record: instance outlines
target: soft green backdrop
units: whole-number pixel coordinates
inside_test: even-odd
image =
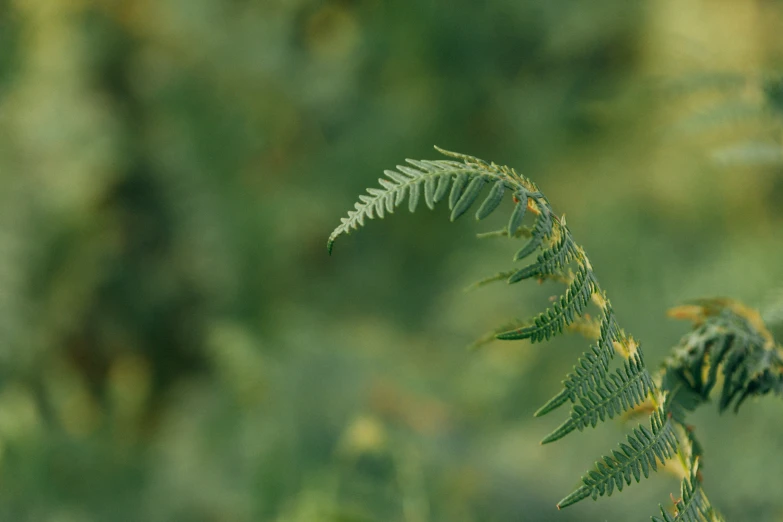
[[[397,214],[337,243],[333,257],[326,256],[325,238],[364,188],[405,157],[434,158],[433,144],[514,166],[537,181],[587,250],[624,327],[645,343],[648,362],[656,366],[687,327],[664,318],[666,308],[699,296],[728,295],[779,313],[783,278],[783,173],[780,148],[782,3],[771,0],[546,1],[216,0],[0,0],[0,520],[63,522],[126,521],[411,522],[645,520],[677,490],[677,478],[662,473],[613,497],[558,512],[554,507],[598,456],[613,448],[626,426],[614,422],[543,448],[537,442],[562,419],[532,419],[532,412],[554,392],[586,342],[566,337],[547,344],[495,344],[473,353],[465,348],[474,338],[512,318],[530,316],[546,305],[552,287],[498,285],[465,295],[463,287],[510,264],[514,246],[472,238],[497,223],[449,223],[446,209]],[[721,418],[712,409],[693,419],[706,446],[705,486],[729,521],[783,521],[783,401],[773,397]],[[730,149],[758,139],[764,147]]]

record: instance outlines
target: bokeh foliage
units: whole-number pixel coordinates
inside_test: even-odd
[[[344,241],[333,259],[326,258],[325,239],[355,195],[401,157],[433,157],[432,143],[506,163],[534,176],[587,249],[625,327],[646,344],[648,365],[662,360],[684,330],[664,317],[665,308],[694,297],[725,294],[755,304],[776,304],[783,281],[783,172],[777,162],[717,162],[715,151],[753,136],[780,145],[775,79],[782,8],[779,2],[662,2],[498,0],[490,3],[278,0],[0,0],[0,514],[2,520],[352,521],[637,520],[678,487],[676,479],[560,514],[553,506],[593,458],[626,427],[620,422],[553,449],[537,446],[557,420],[532,420],[534,409],[555,392],[581,341],[559,340],[542,349],[525,344],[491,345],[474,354],[462,348],[512,310],[521,318],[542,307],[551,290],[490,288],[463,295],[461,287],[506,265],[511,252],[503,242],[474,242],[473,233],[497,227],[449,223],[445,209],[374,225],[376,233]],[[782,405],[771,400],[747,406],[736,418],[705,413],[695,420],[705,447],[704,475],[711,497],[729,520],[773,521],[783,519],[783,501],[772,494],[783,482],[783,466],[771,465],[781,454]],[[751,109],[701,117],[728,103]],[[716,73],[743,80],[715,88]]]

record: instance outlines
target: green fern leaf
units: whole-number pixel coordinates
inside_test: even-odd
[[[410,192],[408,202],[409,200],[409,210],[411,213],[415,212],[420,196],[421,189],[420,191],[421,184],[417,182],[410,185]]]
[[[603,382],[609,369],[610,360],[614,355],[613,341],[616,336],[616,330],[610,313],[605,315],[602,322],[600,337],[596,345],[591,347],[591,351],[584,353],[577,362],[573,372],[567,376],[564,382],[564,387],[556,396],[551,399],[534,414],[537,417],[543,416],[557,408],[569,400],[573,403],[578,397],[585,396],[588,390],[593,389]]]
[[[531,239],[523,248],[518,251],[514,257],[515,262],[522,259],[531,254],[540,247],[551,236],[553,224],[551,213],[545,208],[538,216],[532,231]]]
[[[450,174],[449,176],[441,176],[438,180],[438,184],[433,196],[433,203],[436,204],[443,200],[449,189],[451,178]]]
[[[425,180],[424,185],[424,190],[425,202],[430,210],[434,210],[435,200],[435,192],[438,180],[434,177],[430,177]]]
[[[641,347],[637,347],[637,352],[612,374],[608,374],[609,378],[599,379],[594,386],[586,386],[582,387],[583,394],[578,395],[579,403],[573,405],[570,418],[550,434],[542,440],[541,444],[547,444],[558,440],[576,429],[580,431],[589,426],[595,427],[599,421],[603,422],[633,408],[644,401],[649,394],[655,387],[652,378],[644,364]]]
[[[536,262],[516,272],[513,276],[509,278],[509,283],[513,283],[533,277],[539,277],[551,274],[563,269],[577,255],[576,246],[573,241],[570,234],[566,229],[557,243],[550,249],[545,251],[539,255]]]
[[[548,339],[554,335],[563,331],[566,326],[572,323],[577,316],[581,316],[590,300],[596,284],[592,272],[581,264],[571,284],[564,295],[560,297],[553,307],[538,315],[533,321],[532,325],[498,334],[497,339],[504,340],[529,339],[533,343]],[[509,282],[514,282],[510,278]]]
[[[605,456],[596,463],[595,469],[588,472],[582,479],[583,485],[558,503],[559,510],[591,496],[595,500],[601,496],[610,496],[616,487],[621,492],[625,484],[630,486],[632,478],[639,483],[642,475],[647,479],[650,469],[656,472],[658,461],[663,462],[674,455],[677,449],[677,441],[671,421],[660,408],[651,415],[651,429],[639,424],[627,438],[628,444],[621,443],[618,449],[613,451],[611,456]]]
[[[476,214],[476,219],[479,220],[483,219],[490,215],[498,206],[501,202],[506,188],[506,183],[503,181],[497,181],[490,191],[487,197],[478,210]]]
[[[494,164],[491,164],[479,158],[472,156],[443,149],[437,146],[434,146],[435,150],[436,150],[445,156],[454,158],[463,162],[466,164],[478,166],[482,168],[488,169],[492,169],[496,170]]]
[[[545,444],[632,410],[652,394],[654,404],[663,404],[650,417],[650,428],[640,424],[610,456],[605,456],[582,479],[582,486],[558,503],[560,509],[588,497],[608,496],[657,469],[658,464],[678,453],[692,476],[682,484],[683,498],[676,505],[676,514],[662,513],[664,521],[718,521],[695,478],[701,449],[692,432],[684,426],[684,412],[704,402],[719,381],[723,383],[718,405],[720,412],[733,404],[735,410],[748,398],[774,392],[783,394],[783,353],[757,313],[727,300],[703,300],[687,306],[674,316],[694,319],[695,331],[683,338],[671,359],[667,360],[659,391],[644,363],[641,347],[619,328],[605,291],[601,289],[583,249],[576,244],[568,228],[533,182],[510,169],[469,156],[439,150],[456,161],[409,160],[379,180],[380,188],[369,188],[330,236],[327,245],[330,252],[336,238],[364,225],[366,219],[382,218],[408,200],[408,208],[414,212],[422,195],[429,209],[448,196],[452,221],[471,208],[487,184],[491,187],[475,215],[480,220],[497,210],[508,188],[514,196],[515,204],[506,229],[479,235],[479,237],[530,237],[529,241],[515,254],[515,260],[523,259],[540,250],[535,262],[521,269],[496,274],[473,285],[478,286],[505,279],[510,283],[532,278],[553,279],[568,283],[565,291],[551,307],[527,322],[516,321],[483,338],[479,343],[497,339],[530,339],[531,343],[551,338],[570,326],[598,341],[582,356],[563,382],[563,389],[536,412],[536,416],[543,415],[570,401],[572,405],[569,418],[541,442]],[[584,312],[592,300],[603,314],[598,324]],[[610,371],[610,363],[616,351],[626,357],[620,368]],[[521,225],[528,207],[536,214],[532,229]]]
[[[720,412],[724,411],[730,404],[735,396],[742,391],[743,385],[748,377],[749,370],[747,365],[743,364],[748,357],[749,353],[747,345],[741,345],[731,350],[723,366],[724,382],[718,407]]]
[[[564,388],[534,413],[534,417],[540,417],[554,410],[569,400],[574,403],[578,397],[585,395],[587,389],[597,386],[605,377],[609,368],[609,359],[597,346],[593,346],[590,351],[583,354],[574,367],[574,372],[570,373],[564,382]]]
[[[463,162],[409,160],[379,181],[380,188],[369,188],[328,239],[329,251],[336,238],[364,225],[366,219],[380,218],[408,200],[408,208],[413,212],[422,196],[430,209],[448,194],[452,221],[461,216],[477,201],[487,183],[490,189],[476,213],[476,219],[484,219],[498,208],[508,188],[515,195],[515,204],[506,229],[482,235],[486,237],[531,237],[514,259],[523,259],[540,250],[535,262],[519,270],[501,273],[479,282],[478,286],[506,278],[509,283],[531,278],[567,280],[569,285],[553,306],[526,323],[517,322],[484,339],[529,339],[533,342],[549,339],[577,321],[586,321],[589,335],[598,337],[596,344],[578,360],[573,372],[566,377],[563,389],[535,414],[542,415],[571,400],[572,404],[569,419],[542,442],[552,442],[567,434],[615,417],[641,403],[652,392],[659,402],[662,398],[644,364],[641,348],[631,349],[630,341],[616,323],[612,309],[604,291],[599,286],[585,253],[575,242],[563,219],[557,217],[546,198],[531,181],[508,168],[491,164],[470,156],[443,152]],[[658,410],[651,416],[651,429],[640,425],[611,456],[605,457],[583,479],[583,486],[561,501],[559,507],[565,507],[589,496],[610,495],[616,487],[619,491],[634,478],[637,482],[678,449],[672,426],[679,418]],[[727,350],[722,367],[728,384],[725,402],[730,403],[738,397],[740,402],[753,391],[782,389],[781,379],[765,374],[770,366],[749,353],[744,357],[733,347]],[[609,363],[620,345],[634,354],[612,373]],[[595,323],[586,317],[585,310],[593,300],[601,311],[600,332],[595,332]],[[674,376],[702,369],[700,360],[688,360]],[[532,228],[521,226],[528,207],[534,210],[536,218]],[[692,379],[690,383],[701,387],[703,382]],[[575,272],[570,271],[575,260]]]
[[[487,180],[483,175],[472,179],[463,193],[453,207],[450,219],[454,221],[467,211],[470,206],[476,201]]]
[[[520,201],[515,206],[512,212],[507,229],[507,236],[514,236],[522,223],[526,213],[528,202],[527,192],[521,191],[516,194],[516,198]]]
[[[717,377],[725,356],[730,351],[735,339],[734,335],[729,334],[715,339],[710,343],[709,366],[710,364],[709,372],[701,394],[703,399],[706,400],[717,382]],[[701,373],[701,365],[697,370]]]
[[[468,176],[464,173],[458,173],[456,177],[452,186],[449,198],[449,208],[453,210],[456,205],[461,197],[463,191],[468,181]]]

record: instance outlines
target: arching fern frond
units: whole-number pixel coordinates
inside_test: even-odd
[[[328,240],[329,250],[339,236],[363,225],[365,218],[380,217],[409,198],[409,209],[415,210],[422,184],[425,199],[430,207],[445,197],[450,188],[448,197],[452,220],[465,213],[478,198],[487,184],[492,186],[475,216],[480,220],[496,210],[504,194],[511,192],[515,203],[505,231],[492,235],[514,237],[522,234],[531,238],[516,254],[514,260],[524,259],[538,251],[536,261],[508,276],[509,284],[531,278],[568,280],[566,291],[555,300],[554,305],[532,319],[497,333],[495,337],[502,340],[523,339],[538,342],[558,334],[578,320],[586,321],[586,309],[592,301],[598,307],[601,317],[597,343],[577,364],[576,371],[565,378],[565,389],[537,413],[546,413],[570,399],[573,404],[570,417],[560,429],[544,441],[550,442],[576,429],[580,430],[633,408],[652,393],[654,400],[662,401],[637,346],[617,325],[610,302],[601,288],[584,251],[575,241],[563,218],[557,216],[546,198],[532,181],[509,168],[498,166],[470,156],[440,151],[457,160],[427,161],[408,160],[409,166],[398,166],[396,171],[386,171],[387,179],[381,180],[382,189],[369,189]],[[652,433],[642,426],[629,437],[630,446],[623,446],[586,478],[587,496],[598,497],[615,486],[623,488],[610,476],[628,462],[632,462],[647,475],[649,466],[656,468],[644,451],[669,453],[676,443],[670,438],[668,425],[654,415]],[[627,359],[617,370],[611,373],[609,363],[616,351]],[[531,229],[523,227],[523,218],[533,213],[535,221]],[[480,285],[506,277],[510,271],[490,277]],[[560,508],[583,498],[576,494]],[[629,464],[628,477],[633,472],[634,464]],[[639,455],[632,454],[634,448],[640,451]],[[604,478],[603,471],[612,472]]]
[[[649,372],[639,345],[619,327],[607,294],[601,287],[584,250],[575,241],[563,218],[556,214],[546,198],[532,181],[511,169],[468,156],[440,150],[455,160],[425,161],[413,160],[388,172],[378,188],[369,189],[330,236],[327,245],[330,252],[336,238],[364,225],[366,219],[382,217],[408,199],[408,208],[413,212],[422,193],[429,208],[448,197],[452,220],[464,214],[489,187],[475,217],[481,220],[496,211],[505,195],[511,193],[515,204],[506,228],[482,237],[530,237],[526,245],[513,256],[517,261],[538,253],[535,261],[523,268],[502,272],[479,282],[477,286],[503,280],[513,283],[529,279],[562,281],[567,287],[550,308],[527,320],[517,320],[478,341],[525,339],[533,343],[553,337],[568,329],[580,330],[595,341],[563,381],[563,388],[534,414],[539,417],[571,401],[570,417],[542,442],[550,443],[570,433],[637,409],[643,403],[651,409],[650,428],[639,424],[609,456],[605,456],[582,479],[582,486],[562,500],[557,507],[564,508],[586,498],[607,496],[656,470],[658,465],[676,454],[688,477],[683,483],[683,495],[673,516],[662,511],[665,521],[719,520],[703,493],[696,473],[701,449],[692,431],[684,424],[685,414],[707,400],[722,376],[719,410],[734,405],[735,410],[749,397],[783,392],[783,351],[766,328],[759,314],[727,300],[705,300],[674,310],[673,315],[694,320],[694,331],[685,336],[664,368],[659,385]],[[618,368],[611,369],[615,353],[623,358]],[[599,310],[595,320],[587,311],[591,303]],[[535,223],[528,229],[522,221],[531,214]]]

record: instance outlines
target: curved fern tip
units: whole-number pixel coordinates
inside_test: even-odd
[[[327,249],[328,255],[330,255],[331,257],[332,253],[333,247],[335,240],[334,238],[330,237],[327,241]]]
[[[534,417],[540,417],[556,409],[568,401],[570,394],[568,387],[566,387],[559,393],[551,399],[541,407],[534,413]]]
[[[558,502],[557,507],[558,510],[568,507],[590,496],[590,489],[583,486],[571,494]]]

